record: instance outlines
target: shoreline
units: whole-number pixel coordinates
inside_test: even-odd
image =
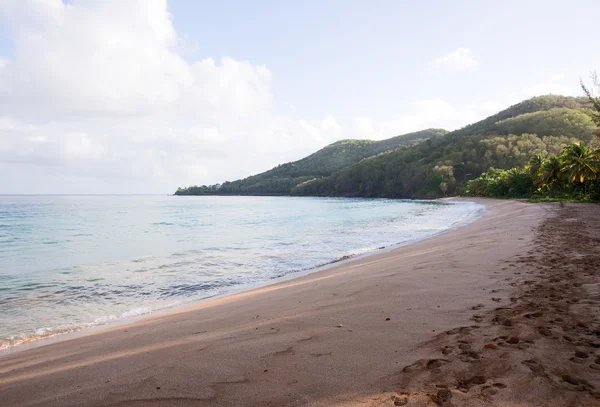
[[[298,270],[262,281],[254,283],[241,284],[235,289],[221,293],[213,293],[202,298],[189,300],[178,304],[150,310],[141,314],[122,318],[117,317],[111,321],[97,324],[93,322],[75,328],[49,334],[45,336],[31,336],[21,342],[0,348],[0,359],[5,356],[67,340],[78,338],[108,330],[123,327],[156,316],[167,315],[172,312],[179,312],[204,302],[244,293],[282,283],[311,274],[321,272],[333,267],[340,266],[365,257],[381,254],[408,246],[440,235],[468,225],[485,216],[486,208],[483,204],[482,207],[474,211],[465,219],[450,224],[447,228],[425,237],[412,239],[402,242],[350,254],[313,267]],[[474,203],[476,199],[458,197],[448,197],[440,199],[424,201],[434,201]],[[43,327],[37,329],[48,329]]]
[[[595,359],[581,349],[585,340],[572,337],[573,344],[552,333],[562,329],[550,310],[562,311],[563,321],[587,327],[572,328],[583,338],[594,334],[593,315],[587,311],[586,291],[598,262],[592,240],[578,253],[571,255],[564,244],[572,245],[575,233],[595,233],[598,224],[583,220],[578,212],[553,206],[483,199],[488,209],[485,216],[463,227],[385,253],[364,257],[289,281],[214,300],[124,326],[17,353],[0,358],[0,390],[8,406],[56,406],[204,406],[254,405],[277,406],[371,406],[443,404],[469,406],[497,406],[524,405],[545,400],[554,405],[597,405],[594,390]],[[557,296],[553,288],[563,283],[569,297]],[[581,364],[569,361],[571,349],[577,347]],[[543,315],[532,318],[538,303]],[[578,277],[578,267],[590,276]],[[571,310],[562,302],[573,299]]]

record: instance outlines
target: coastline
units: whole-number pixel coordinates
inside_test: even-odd
[[[493,313],[506,312],[522,285],[524,268],[536,265],[524,261],[541,246],[538,231],[558,209],[554,206],[477,199],[488,207],[485,215],[474,222],[421,241],[373,255],[361,257],[284,282],[209,301],[126,325],[0,357],[0,391],[7,406],[42,405],[186,406],[197,405],[345,406],[372,405],[432,405],[432,395],[454,394],[456,405],[514,405],[530,395],[511,391],[512,381],[506,377],[499,379],[503,387],[492,388],[491,372],[479,372],[502,362],[501,354],[510,354],[511,346],[496,353],[499,362],[483,353],[463,350],[474,345],[469,335],[491,342],[489,325],[495,329],[518,329],[516,316],[513,325],[492,324]],[[557,396],[555,405],[587,405],[592,395],[590,380],[578,382],[583,389]],[[530,383],[522,375],[537,381],[547,377],[535,374],[532,362],[509,369],[517,382]],[[463,367],[478,379],[465,384]],[[515,347],[514,354],[533,351],[534,346]],[[480,360],[470,360],[476,352]],[[541,349],[535,356],[542,361]],[[445,342],[459,340],[456,345]]]
[[[0,357],[44,346],[62,341],[76,338],[99,332],[124,326],[149,318],[183,310],[198,304],[274,285],[328,269],[340,265],[357,260],[361,258],[387,252],[424,240],[433,238],[438,235],[469,224],[484,215],[486,209],[483,204],[480,208],[470,213],[466,218],[457,220],[451,223],[447,227],[427,236],[415,238],[379,247],[375,247],[351,253],[324,263],[282,274],[257,282],[239,284],[221,292],[207,292],[205,296],[201,298],[192,299],[175,304],[159,308],[149,309],[140,313],[126,312],[127,317],[120,317],[113,315],[99,317],[105,322],[90,322],[77,326],[62,328],[57,330],[50,328],[42,327],[36,328],[44,334],[20,338],[10,345],[0,346]],[[449,197],[432,201],[436,201],[460,203],[472,203],[472,199]],[[420,202],[424,200],[414,200]]]

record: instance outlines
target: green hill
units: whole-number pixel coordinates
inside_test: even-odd
[[[297,161],[280,165],[266,172],[236,181],[224,183],[219,189],[213,186],[194,186],[178,190],[175,195],[198,195],[213,194],[224,195],[285,195],[290,194],[292,188],[299,184],[308,180],[327,176],[357,163],[366,158],[404,146],[417,143],[424,140],[445,135],[447,131],[440,129],[430,129],[403,135],[380,141],[366,140],[342,140],[329,145],[305,158]]]
[[[444,137],[432,139],[412,147],[399,149],[369,158],[326,177],[306,181],[292,189],[293,195],[391,197],[435,197],[447,194],[461,193],[467,180],[476,177],[489,168],[508,168],[524,165],[533,154],[545,155],[558,153],[564,146],[574,141],[590,142],[596,127],[585,112],[585,99],[551,95],[529,99],[481,121],[449,133]]]
[[[380,141],[358,140],[343,140],[332,144],[301,160],[281,165],[261,174],[225,184],[219,189],[204,186],[179,189],[176,194],[187,195],[217,194],[222,195],[288,195],[388,197],[399,198],[435,197],[463,192],[467,181],[476,177],[491,167],[503,169],[524,166],[532,155],[556,155],[566,145],[576,141],[590,142],[596,127],[586,112],[587,99],[549,95],[525,100],[483,120],[449,133],[443,130],[432,129]]]

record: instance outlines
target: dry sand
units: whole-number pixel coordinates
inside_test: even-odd
[[[597,206],[532,205],[513,201],[480,200],[489,208],[485,217],[471,224],[418,243],[346,263],[287,282],[207,302],[174,313],[152,317],[133,324],[13,354],[0,358],[0,406],[423,406],[585,406],[600,405],[600,326],[598,321],[600,246],[600,218]]]

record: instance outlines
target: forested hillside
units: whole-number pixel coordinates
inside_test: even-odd
[[[293,195],[391,197],[435,197],[463,192],[466,181],[476,177],[489,168],[510,168],[526,164],[532,155],[556,155],[567,145],[580,140],[589,143],[596,128],[590,117],[584,111],[586,101],[582,98],[555,96],[544,96],[529,99],[481,121],[446,135],[409,148],[403,148],[371,158],[326,177],[310,180],[296,186],[292,191]]]
[[[363,140],[344,140],[333,144],[299,161],[281,165],[267,172],[238,181],[226,183],[219,189],[208,187],[193,187],[178,190],[177,194],[224,194],[257,195],[282,194],[320,196],[351,196],[404,198],[431,197],[463,193],[467,181],[475,178],[491,167],[502,169],[524,166],[533,155],[549,156],[558,154],[565,146],[580,141],[590,144],[596,127],[586,111],[588,99],[549,95],[529,99],[478,122],[449,133],[436,129],[415,133],[378,142]]]
[[[177,190],[176,195],[215,195],[285,195],[290,194],[292,188],[307,180],[327,176],[359,162],[365,158],[396,149],[401,146],[414,144],[424,140],[445,135],[448,131],[441,129],[429,129],[380,141],[366,140],[342,140],[329,145],[305,158],[297,161],[280,165],[266,172],[233,182],[226,182],[218,188],[214,186],[194,186]]]

